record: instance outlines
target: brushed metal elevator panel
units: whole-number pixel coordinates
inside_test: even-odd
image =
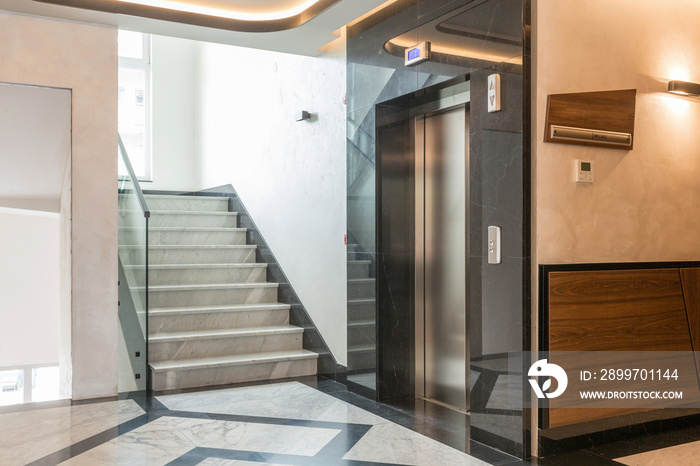
[[[423,257],[424,367],[424,398],[464,411],[468,410],[467,381],[467,297],[466,293],[467,229],[467,114],[465,106],[424,117],[422,124],[424,128],[424,172],[422,189],[424,198],[423,215]]]

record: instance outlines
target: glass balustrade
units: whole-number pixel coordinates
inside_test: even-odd
[[[129,174],[121,177],[118,187],[119,273],[119,392],[143,390],[147,389],[148,368],[147,353],[148,318],[148,223],[151,215],[120,138],[120,158]]]

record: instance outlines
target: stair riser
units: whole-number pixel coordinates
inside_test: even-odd
[[[223,198],[214,200],[208,199],[193,199],[189,198],[185,199],[174,196],[170,198],[153,198],[146,195],[146,200],[150,210],[194,211],[215,211],[224,212],[228,211],[228,198]]]
[[[246,231],[198,231],[194,232],[168,231],[161,231],[149,230],[149,245],[246,245]],[[139,244],[140,233],[129,231],[120,231],[120,240],[121,244]]]
[[[303,360],[253,364],[242,366],[221,367],[201,369],[157,372],[151,371],[151,385],[153,390],[160,391],[207,386],[222,385],[236,383],[269,380],[291,377],[299,377],[316,374],[317,368],[317,359],[305,359]]]
[[[354,371],[358,370],[371,369],[376,369],[376,352],[366,351],[354,353],[350,350],[348,352],[348,367]]]
[[[153,212],[149,221],[149,227],[203,227],[220,228],[229,227],[234,228],[238,226],[237,215],[184,215],[162,214],[157,212]]]
[[[369,260],[372,256],[367,253],[359,251],[348,251],[347,254],[347,260],[350,261],[360,261]]]
[[[255,263],[256,253],[255,248],[227,249],[190,248],[186,249],[149,249],[149,264],[226,264],[249,263]],[[128,258],[136,260],[143,256],[143,253],[131,251]]]
[[[289,324],[289,310],[284,308],[279,310],[251,311],[221,312],[214,312],[203,314],[190,314],[175,316],[149,317],[149,330],[152,334],[201,330],[212,330],[226,328],[246,328],[266,326],[283,326]]]
[[[257,283],[266,282],[266,267],[259,267],[212,268],[196,268],[160,270],[151,268],[149,271],[149,285],[152,286],[211,284]],[[145,270],[142,268],[134,272],[135,277],[142,280],[145,275]]]
[[[369,278],[369,264],[364,263],[356,264],[348,263],[347,278],[350,279],[358,279]]]
[[[163,291],[150,290],[149,295],[149,306],[152,308],[164,308],[199,307],[240,304],[250,304],[273,303],[277,302],[277,287],[266,287],[264,288],[222,289],[209,290]]]
[[[376,316],[376,306],[374,302],[370,302],[368,303],[364,303],[358,304],[348,303],[348,321],[374,320]]]
[[[348,289],[347,293],[348,299],[363,299],[374,298],[376,293],[376,286],[375,281],[367,281],[369,282],[356,283],[348,282]]]
[[[348,326],[348,346],[355,345],[365,345],[370,344],[374,345],[376,340],[376,330],[374,325],[351,326]]]
[[[245,337],[232,337],[212,339],[203,339],[186,341],[166,342],[162,343],[154,342],[149,343],[149,361],[155,362],[210,357],[229,356],[277,351],[296,350],[302,349],[302,336],[299,332],[292,334],[260,335]]]

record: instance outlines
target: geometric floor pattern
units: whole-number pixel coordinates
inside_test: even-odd
[[[0,414],[0,465],[149,465],[320,465],[484,465],[489,464],[372,413],[299,382],[287,382],[153,397],[137,396],[127,399]]]

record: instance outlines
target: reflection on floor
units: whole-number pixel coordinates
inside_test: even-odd
[[[347,391],[343,385],[316,377],[283,382],[159,396],[132,395],[129,399],[31,410],[25,407],[19,412],[0,411],[0,465],[45,464],[94,465],[245,465],[276,464],[326,465],[391,464],[422,465],[483,465],[488,463],[415,431],[418,426],[435,436],[448,438],[447,430],[428,414],[420,419],[413,414],[365,399]],[[482,447],[480,453],[500,464],[518,464],[516,459]],[[468,431],[463,429],[459,435],[463,444]]]
[[[631,466],[647,466],[665,464],[672,464],[675,466],[694,466],[699,464],[700,460],[700,441],[661,449],[639,454],[637,454],[615,459],[620,463]]]
[[[654,434],[650,434],[642,437],[595,446],[572,453],[556,456],[538,461],[539,465],[565,465],[569,466],[582,465],[606,465],[653,466],[662,465],[685,466],[694,466],[700,464],[700,426]]]
[[[369,372],[371,373],[354,374],[346,376],[348,380],[364,387],[372,391],[376,391],[376,372]]]

